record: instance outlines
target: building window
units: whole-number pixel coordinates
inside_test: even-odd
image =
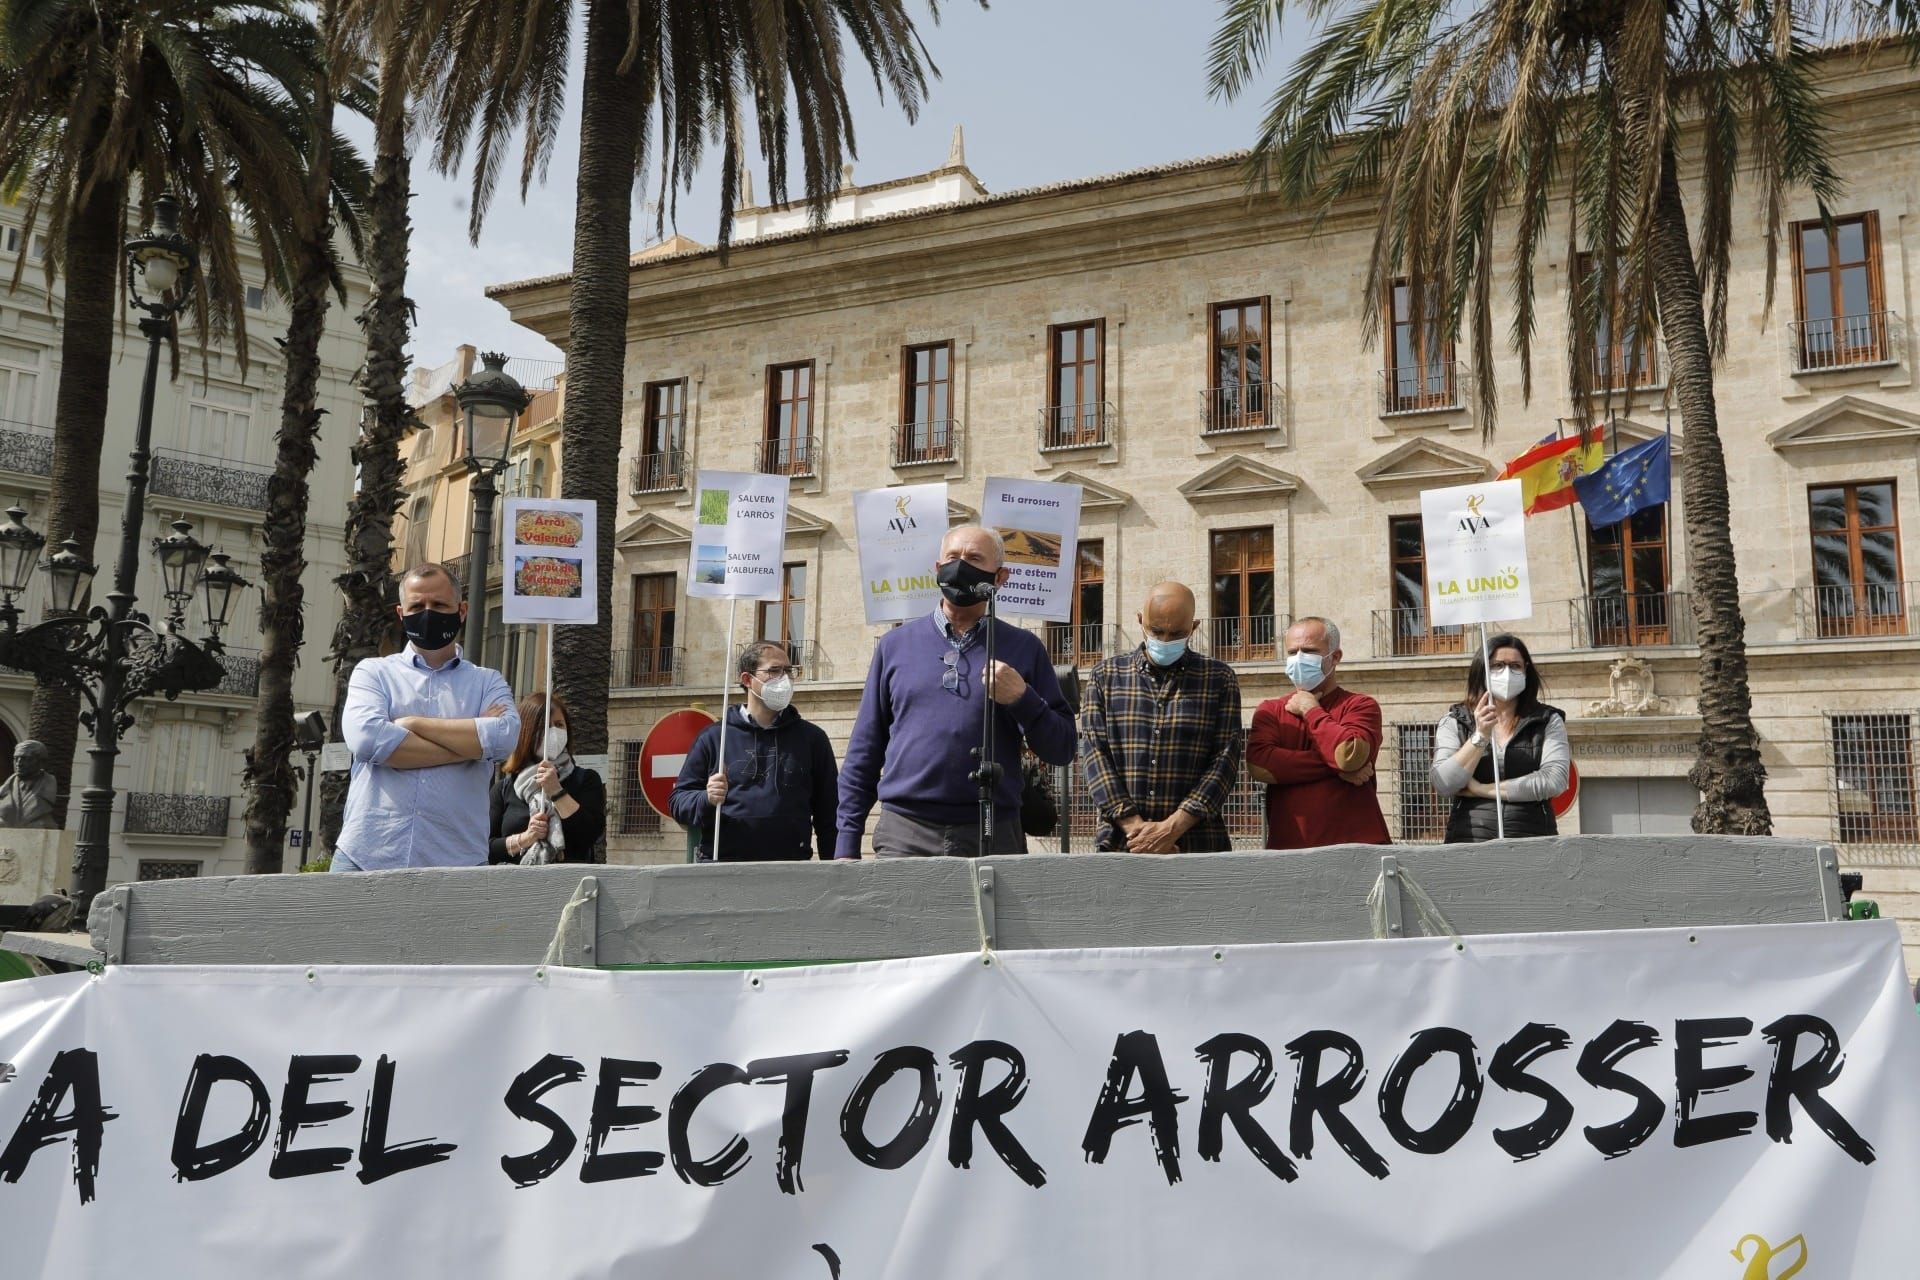
[[[1655,386],[1659,384],[1657,358],[1651,329],[1643,332],[1639,323],[1621,311],[1620,300],[1616,297],[1612,308],[1602,311],[1595,298],[1596,321],[1592,338],[1590,385],[1597,391]],[[1575,287],[1585,290],[1596,288],[1594,256],[1586,252],[1575,256]]]
[[[1104,406],[1104,319],[1050,327],[1050,402],[1047,408],[1043,444],[1044,448],[1067,448],[1105,443],[1106,417]]]
[[[1434,842],[1443,839],[1451,804],[1437,795],[1432,786],[1430,769],[1436,728],[1433,724],[1403,723],[1393,726],[1395,733],[1399,839],[1404,842]]]
[[[137,864],[137,879],[141,882],[148,882],[184,878],[194,878],[199,876],[202,864],[197,861],[140,859]]]
[[[405,547],[405,556],[408,568],[424,563],[428,555],[428,544],[432,515],[432,499],[430,494],[422,494],[414,499],[408,511],[408,524]]]
[[[644,390],[644,414],[639,454],[635,464],[634,488],[636,493],[676,491],[683,487],[687,382],[685,378],[647,383]]]
[[[1053,663],[1090,666],[1107,653],[1110,647],[1104,612],[1104,544],[1102,540],[1081,540],[1077,546],[1074,595],[1070,622],[1047,622],[1044,634]]]
[[[0,340],[0,420],[23,425],[33,425],[37,408],[37,389],[40,372],[40,352],[37,348]]]
[[[629,687],[649,687],[671,684],[675,670],[677,573],[636,574],[632,580],[632,612],[629,650],[623,674]]]
[[[790,662],[797,667],[804,667],[807,663],[805,625],[807,566],[801,562],[783,565],[781,596],[778,600],[760,601],[757,606],[756,639],[785,644]]]
[[[1814,577],[1812,612],[1817,637],[1904,635],[1907,630],[1894,482],[1889,480],[1832,486],[1812,486],[1809,491]]]
[[[1883,290],[1877,213],[1834,219],[1830,226],[1814,220],[1794,225],[1797,322],[1796,358],[1801,372],[1885,362],[1891,355]]]
[[[187,412],[185,451],[206,458],[230,462],[244,461],[249,457],[254,396],[251,391],[203,383],[191,392]]]
[[[1676,629],[1684,629],[1685,619],[1675,616],[1673,599],[1668,593],[1667,505],[1663,503],[1641,510],[1606,528],[1588,527],[1587,548],[1591,595],[1586,605],[1592,644],[1599,646],[1665,645],[1677,642]]]
[[[1384,371],[1386,413],[1402,413],[1453,407],[1458,404],[1452,343],[1439,331],[1440,297],[1429,287],[1424,308],[1415,308],[1411,284],[1402,277],[1389,286],[1388,368]]]
[[[1271,526],[1246,529],[1216,531],[1211,534],[1211,612],[1206,639],[1214,657],[1227,661],[1273,660],[1276,654],[1274,543]]]
[[[264,287],[250,285],[245,288],[245,305],[248,310],[257,311],[264,311],[266,307],[267,292]]]
[[[1464,652],[1464,632],[1457,626],[1435,628],[1430,621],[1424,561],[1424,532],[1420,516],[1390,517],[1389,528],[1392,605],[1387,618],[1387,645],[1376,645],[1376,652],[1385,651],[1397,656]]]
[[[767,416],[760,468],[761,472],[794,476],[814,475],[813,409],[814,405],[814,362],[805,361],[791,364],[770,366],[768,371]]]
[[[952,460],[955,456],[954,420],[952,390],[953,345],[950,341],[904,348],[902,359],[902,413],[895,450],[895,465]]]
[[[659,835],[662,830],[662,819],[646,798],[641,783],[642,742],[621,741],[621,784],[614,808],[617,816],[617,830],[619,834],[629,836]]]
[[[1916,819],[1911,717],[1910,713],[1831,715],[1830,725],[1837,840],[1843,844],[1912,844],[1920,839],[1920,823]]]
[[[1268,360],[1268,301],[1262,298],[1213,305],[1210,335],[1211,355],[1204,427],[1207,432],[1229,432],[1262,428],[1275,424]]]
[[[223,747],[221,730],[214,724],[182,719],[156,720],[149,732],[146,760],[147,792],[156,795],[214,796],[226,794],[234,766],[231,755]]]

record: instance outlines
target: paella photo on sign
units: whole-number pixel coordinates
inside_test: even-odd
[[[579,546],[585,534],[584,524],[580,516],[569,512],[546,510],[523,510],[518,513],[514,528],[515,541],[524,545],[574,548]]]
[[[555,599],[578,599],[582,597],[584,576],[583,561],[577,558],[554,556],[515,556],[515,591],[519,596]]]

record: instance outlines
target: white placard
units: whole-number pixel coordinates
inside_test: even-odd
[[[1430,623],[1436,627],[1531,618],[1533,610],[1527,555],[1522,481],[1510,480],[1426,490],[1420,494]]]
[[[985,482],[980,523],[996,529],[1006,543],[1011,577],[998,595],[997,610],[1001,615],[1037,617],[1064,622],[1072,618],[1082,486],[990,476]]]
[[[750,971],[612,972],[544,967],[125,966],[0,984],[0,1236],[19,1276],[648,1276],[884,1280],[1275,1276],[1421,1280],[1551,1277],[1639,1280],[1781,1280],[1804,1254],[1803,1280],[1900,1280],[1920,1253],[1920,1035],[1893,921],[1503,936],[1198,948],[996,953]]]
[[[853,498],[865,617],[869,624],[929,615],[940,598],[936,570],[940,544],[948,527],[946,482],[857,491]]]
[[[782,596],[784,548],[790,481],[785,475],[701,470],[695,477],[695,518],[690,555],[687,594],[691,597],[765,599],[778,599]]]
[[[353,760],[351,748],[344,742],[328,742],[323,745],[320,755],[321,772],[348,772],[352,769]]]
[[[512,498],[505,500],[502,525],[503,621],[508,624],[542,623],[591,624],[597,620],[597,537],[596,504],[590,500]]]

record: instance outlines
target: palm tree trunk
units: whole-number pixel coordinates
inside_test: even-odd
[[[323,412],[316,406],[321,343],[332,281],[331,150],[334,108],[331,66],[323,66],[317,82],[302,231],[298,245],[289,330],[284,344],[287,366],[274,470],[268,484],[262,559],[261,653],[255,744],[245,753],[247,870],[251,875],[283,871],[287,821],[295,799],[293,678],[304,636],[302,573],[310,476]],[[322,31],[331,34],[332,5],[321,9]]]
[[[413,418],[405,397],[406,355],[412,304],[405,294],[409,244],[410,158],[407,147],[406,85],[398,71],[399,56],[389,47],[382,56],[366,261],[371,280],[371,297],[360,318],[368,343],[363,387],[368,401],[354,455],[359,479],[346,521],[347,567],[339,582],[346,603],[332,640],[331,655],[336,684],[330,737],[340,742],[340,714],[355,665],[399,645],[398,621],[390,605],[393,520],[402,503],[401,444]],[[331,849],[340,829],[348,786],[347,773],[324,773],[321,782],[321,841]]]
[[[1700,653],[1699,704],[1702,727],[1700,754],[1688,777],[1701,794],[1692,827],[1699,833],[1770,835],[1771,819],[1764,792],[1765,772],[1754,727],[1735,559],[1729,531],[1730,501],[1723,449],[1718,430],[1711,351],[1673,149],[1667,147],[1651,230],[1654,287],[1668,356],[1673,393],[1679,404],[1686,437],[1682,479],[1692,606]]]
[[[623,73],[619,67],[628,41],[627,8],[620,0],[592,0],[588,10],[567,365],[566,409],[562,441],[562,495],[571,499],[590,499],[598,503],[597,624],[556,628],[554,650],[556,690],[569,705],[570,736],[578,753],[597,753],[609,750],[607,714],[611,668],[613,536],[618,493],[618,457],[629,307],[630,226],[636,161],[645,106],[641,60],[652,55],[643,47],[634,66]]]
[[[64,539],[72,538],[91,561],[99,520],[100,460],[108,408],[108,390],[114,347],[115,312],[122,262],[122,233],[127,191],[125,179],[102,177],[77,204],[68,223],[64,249],[65,281],[61,366],[56,405],[49,506],[45,527],[50,552]],[[65,825],[81,703],[77,692],[43,683],[34,688],[29,715],[29,736],[48,746],[48,767],[57,782],[56,821]],[[99,167],[90,160],[79,167],[83,175]]]

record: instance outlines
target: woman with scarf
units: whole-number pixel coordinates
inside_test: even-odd
[[[568,750],[568,714],[564,699],[554,697],[550,728],[547,722],[547,696],[536,692],[520,701],[521,733],[490,792],[490,862],[535,865],[558,862],[591,862],[606,821],[606,794],[604,780],[592,770],[577,766]]]

